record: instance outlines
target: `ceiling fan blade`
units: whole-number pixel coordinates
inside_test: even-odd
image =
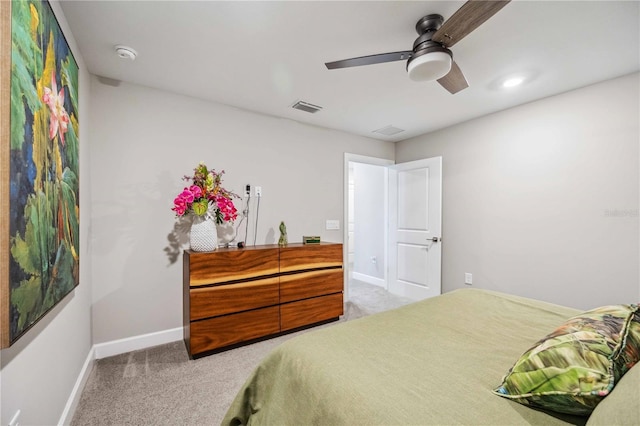
[[[469,86],[464,75],[454,60],[453,60],[451,69],[448,74],[441,78],[436,81],[452,94],[454,94],[468,87]]]
[[[407,60],[412,56],[413,52],[411,51],[400,51],[402,52],[397,52],[378,54],[348,59],[325,63],[327,69],[334,69],[351,67],[397,61],[402,60]]]
[[[448,19],[443,24],[437,32],[433,35],[432,40],[443,44],[447,47],[451,47],[477,28],[508,4],[510,0],[491,1],[479,0],[469,0]]]

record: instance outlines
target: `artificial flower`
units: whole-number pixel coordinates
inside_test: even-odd
[[[184,188],[180,194],[174,199],[174,205],[172,209],[175,213],[177,217],[181,217],[191,212],[199,216],[204,216],[210,213],[218,225],[228,221],[234,221],[237,217],[237,210],[233,202],[233,198],[238,198],[238,196],[222,187],[222,177],[224,171],[218,173],[213,170],[209,170],[204,163],[200,163],[194,170],[193,176],[184,176],[184,180],[192,182],[189,186]]]

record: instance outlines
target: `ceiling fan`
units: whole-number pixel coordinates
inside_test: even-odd
[[[445,22],[443,17],[438,14],[432,14],[422,17],[416,24],[416,30],[419,36],[414,42],[412,50],[378,54],[347,59],[325,63],[328,70],[404,60],[408,61],[406,67],[410,78],[415,81],[428,81],[435,80],[453,95],[469,86],[466,79],[458,66],[453,59],[450,48],[490,18],[510,2],[510,0],[495,1],[475,0],[469,0]]]

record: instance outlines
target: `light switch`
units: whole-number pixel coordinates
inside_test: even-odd
[[[339,230],[340,228],[340,221],[338,220],[326,220],[326,230]]]
[[[465,273],[465,284],[470,285],[472,285],[472,274],[470,273]]]

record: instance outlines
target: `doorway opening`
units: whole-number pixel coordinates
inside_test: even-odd
[[[344,234],[345,248],[345,300],[370,313],[391,309],[412,302],[408,299],[388,293],[388,225],[389,199],[388,195],[389,173],[388,167],[394,164],[391,160],[349,154],[345,154],[345,191]]]
[[[396,165],[390,160],[361,156],[353,154],[345,154],[344,173],[344,257],[344,293],[346,302],[355,304],[372,313],[394,308],[418,300],[441,294],[441,255],[442,157],[437,157],[413,161]]]

